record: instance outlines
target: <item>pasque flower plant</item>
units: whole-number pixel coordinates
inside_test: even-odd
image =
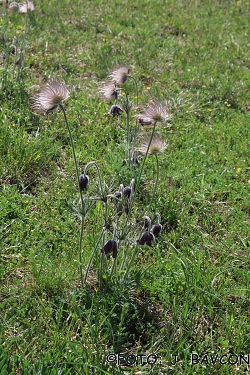
[[[134,175],[129,185],[123,181],[117,186],[116,181],[112,182],[117,187],[112,194],[112,187],[107,185],[103,179],[101,171],[96,161],[89,161],[80,174],[71,130],[63,103],[69,96],[69,90],[64,82],[56,79],[50,81],[42,87],[40,91],[32,97],[32,109],[41,114],[48,114],[59,109],[63,114],[68,133],[74,161],[80,199],[76,205],[72,204],[72,210],[80,218],[81,226],[79,240],[79,267],[82,286],[87,282],[89,272],[99,251],[100,262],[96,264],[100,288],[103,284],[103,275],[108,273],[111,278],[116,272],[118,263],[120,265],[119,270],[123,275],[123,280],[127,279],[141,245],[154,246],[156,238],[160,236],[162,229],[160,222],[160,215],[156,215],[159,220],[151,227],[151,222],[148,217],[148,225],[143,232],[135,224],[133,214],[137,197],[140,190],[147,157],[153,154],[156,158],[157,176],[153,189],[152,198],[147,209],[151,210],[151,201],[155,195],[159,177],[159,163],[157,155],[165,151],[167,147],[167,142],[160,133],[156,131],[157,123],[164,124],[171,118],[165,105],[158,102],[150,102],[140,113],[135,116],[135,124],[131,125],[131,111],[138,107],[138,92],[136,80],[129,74],[130,70],[125,65],[120,65],[112,70],[106,83],[101,85],[99,89],[105,100],[113,103],[108,113],[114,117],[126,114],[125,141],[126,149],[125,158]],[[83,242],[84,226],[87,213],[98,200],[101,207],[101,217],[102,227],[94,245],[89,259],[83,259]],[[136,85],[136,106],[131,100],[124,86],[130,77]],[[90,175],[92,166],[97,171],[97,181],[93,181]],[[121,167],[125,161],[121,160]],[[81,206],[78,210],[77,204]],[[111,229],[113,226],[113,234]]]

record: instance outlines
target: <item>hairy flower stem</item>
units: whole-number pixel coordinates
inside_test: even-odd
[[[84,173],[86,176],[88,168],[93,165],[93,167],[94,165],[97,171],[98,177],[99,187],[100,185],[101,196],[104,197],[104,193],[102,184],[100,171],[98,166],[96,162],[94,161],[92,161],[88,163],[85,167]]]
[[[128,75],[128,78],[132,79],[135,85],[136,91],[136,104],[138,107],[138,87],[136,79],[132,76]]]
[[[130,147],[130,122],[129,117],[130,113],[131,112],[127,111],[126,116],[126,123],[127,139],[127,156],[125,153],[125,159],[128,158],[129,164],[129,166],[131,162]]]
[[[135,258],[138,252],[139,247],[138,244],[137,244],[134,250],[133,249],[133,253],[132,256],[128,265],[125,273],[123,279],[123,281],[125,281],[133,264]]]
[[[76,177],[80,194],[81,203],[82,209],[82,213],[83,211],[84,205],[84,201],[82,192],[80,188],[79,181],[79,173],[75,150],[74,143],[71,130],[69,125],[64,107],[61,102],[60,107],[63,113],[65,121],[69,136],[72,152],[75,165]],[[79,266],[81,282],[82,288],[84,285],[83,277],[82,256],[82,248],[83,236],[85,219],[85,215],[83,213],[81,216],[81,226],[80,230],[79,247]]]
[[[101,177],[100,171],[98,166],[96,162],[95,161],[91,161],[85,166],[84,173],[86,176],[87,172],[87,171],[90,166],[94,166],[96,168],[98,176],[98,181],[100,189],[101,195],[101,200],[104,204],[105,208],[104,212],[104,226],[106,226],[107,219],[108,215],[108,211],[107,198],[104,194],[104,192]]]
[[[151,206],[156,193],[157,185],[158,187],[159,175],[159,160],[157,154],[155,154],[156,164],[156,178],[152,194],[149,205],[148,207],[150,208]]]
[[[89,261],[87,267],[84,278],[84,284],[86,283],[89,271],[91,266],[93,262],[94,257],[100,242],[103,236],[105,230],[103,229],[96,243],[95,242],[95,247],[92,253]]]
[[[122,232],[123,233],[127,230],[129,215],[135,199],[137,191],[138,191],[142,174],[144,169],[145,163],[152,141],[155,132],[156,126],[157,121],[155,121],[153,127],[150,139],[148,145],[146,153],[142,163],[138,177],[136,182],[135,189],[130,199],[131,199],[129,206],[129,211],[124,224]],[[136,252],[137,254],[138,245],[137,245],[133,253],[132,257],[128,266],[126,270],[126,272],[124,276],[124,280],[126,278],[135,258]],[[158,182],[158,177],[159,171],[157,173],[157,184]],[[159,166],[158,164],[157,169],[158,170],[159,170]]]
[[[137,177],[135,186],[134,193],[131,197],[129,207],[129,212],[130,214],[130,210],[133,206],[134,201],[136,196],[136,194],[139,188],[141,178],[144,168],[146,159],[147,159],[148,154],[152,141],[155,131],[157,121],[155,121],[153,127],[150,139],[148,145],[147,150],[142,162],[138,177]],[[124,228],[128,227],[127,226],[128,219],[129,215],[127,215],[127,220],[126,218]]]

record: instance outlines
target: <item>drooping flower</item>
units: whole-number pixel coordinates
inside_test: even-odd
[[[121,199],[122,193],[119,191],[115,191],[114,194],[115,197],[119,199],[120,197]]]
[[[101,250],[101,253],[106,254],[106,255],[112,253],[112,257],[115,258],[117,257],[118,250],[118,246],[116,241],[112,239],[106,242],[104,246]]]
[[[128,77],[129,71],[129,70],[126,66],[122,65],[119,66],[113,69],[109,76],[111,80],[115,83],[119,85],[121,85],[125,83]]]
[[[10,13],[17,13],[19,11],[20,7],[18,3],[16,2],[11,2],[8,7],[9,14]]]
[[[131,195],[132,190],[131,187],[127,186],[126,186],[123,191],[124,196],[128,198],[129,199]]]
[[[161,234],[162,230],[162,226],[160,222],[161,221],[161,217],[159,213],[156,213],[155,215],[157,218],[157,223],[152,226],[151,231],[154,235],[155,237],[159,237]]]
[[[154,235],[155,237],[159,237],[161,235],[162,229],[162,225],[160,224],[154,224],[151,229],[151,231]]]
[[[32,109],[38,112],[47,114],[51,112],[52,112],[59,107],[62,102],[67,99],[69,95],[69,91],[65,83],[64,82],[54,81],[50,81],[42,88],[40,92],[34,95],[32,99]]]
[[[118,105],[112,105],[108,113],[109,114],[113,115],[111,116],[116,116],[118,117],[123,112],[122,108]]]
[[[112,82],[109,82],[105,84],[101,86],[100,86],[99,90],[103,96],[107,101],[112,101],[117,99],[118,97],[118,93],[119,89],[117,89],[116,84]]]
[[[83,173],[83,175],[82,173],[79,177],[79,186],[81,190],[87,190],[89,182],[89,178],[88,175],[87,175]]]
[[[140,152],[142,155],[146,155],[148,149],[148,155],[153,155],[164,152],[168,145],[166,141],[159,133],[155,133],[155,134],[151,140],[151,135],[147,133],[145,133],[140,136],[140,144],[137,148],[136,146],[136,151]],[[150,139],[151,141],[151,143],[150,144]]]
[[[172,118],[172,115],[168,114],[167,107],[167,106],[163,104],[156,101],[155,102],[149,103],[146,107],[141,113],[136,116],[138,118],[138,122],[142,125],[149,125],[153,123],[154,122],[160,122],[164,124],[170,119]]]
[[[140,239],[138,241],[139,244],[142,245],[146,244],[148,246],[152,247],[155,241],[154,234],[148,231],[144,232]]]

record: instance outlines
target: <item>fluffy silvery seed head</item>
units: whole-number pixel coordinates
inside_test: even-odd
[[[107,101],[112,101],[117,99],[118,97],[118,90],[115,83],[111,82],[109,82],[105,84],[101,86],[100,86],[99,90],[103,96]]]
[[[145,232],[144,232],[140,239],[139,241],[138,239],[138,243],[141,245],[147,244],[145,245],[152,247],[154,243],[155,239],[153,233],[147,231]]]
[[[18,3],[16,2],[11,2],[8,7],[9,14],[10,13],[15,13],[19,11],[20,7]]]
[[[47,114],[54,111],[65,100],[67,99],[69,95],[69,91],[67,87],[64,82],[54,81],[50,81],[42,88],[40,92],[34,95],[32,99],[32,109],[40,113],[45,113]]]
[[[121,85],[125,83],[128,77],[129,71],[129,70],[126,66],[122,65],[113,69],[109,76],[112,81],[119,85]]]
[[[136,146],[136,151],[140,152],[142,155],[146,155],[148,149],[148,155],[153,155],[164,152],[168,145],[165,139],[158,133],[156,133],[151,141],[151,144],[150,142],[151,136],[150,134],[145,133],[141,135],[140,140],[140,144],[137,148]],[[149,147],[149,142],[150,144],[150,146]]]
[[[89,182],[89,178],[87,174],[86,176],[84,173],[80,175],[79,178],[79,186],[81,190],[87,190]]]
[[[108,113],[112,115],[112,116],[116,116],[118,117],[123,111],[121,107],[117,105],[112,105]]]
[[[118,250],[118,246],[116,241],[112,239],[113,240],[108,240],[105,244],[103,248],[101,249],[101,253],[106,254],[106,255],[110,253],[112,253],[112,257],[115,258],[117,257]]]
[[[149,125],[153,123],[151,122],[160,122],[164,124],[165,123],[170,119],[172,118],[172,115],[168,114],[166,105],[162,104],[158,102],[152,102],[147,105],[147,106],[140,114],[136,116],[138,120],[141,125]]]
[[[25,3],[20,5],[20,7],[19,12],[22,13],[27,13],[28,11],[32,11],[34,10],[34,6],[33,2],[29,1],[28,1]]]

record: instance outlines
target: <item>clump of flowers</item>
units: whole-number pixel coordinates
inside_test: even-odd
[[[82,287],[86,281],[93,262],[97,261],[100,285],[117,271],[117,266],[122,275],[122,279],[125,280],[137,255],[139,245],[145,245],[151,247],[155,244],[155,240],[162,234],[162,226],[160,222],[160,215],[156,213],[157,221],[151,227],[151,220],[146,216],[147,225],[141,230],[137,225],[137,221],[132,215],[138,212],[140,205],[135,204],[138,193],[142,194],[141,190],[144,167],[148,156],[154,156],[156,161],[156,179],[152,191],[152,196],[145,211],[150,213],[152,200],[156,197],[156,189],[159,178],[159,164],[158,155],[166,150],[168,144],[163,135],[155,131],[157,123],[165,124],[172,117],[168,112],[167,106],[157,101],[149,102],[141,112],[135,116],[131,116],[131,111],[138,107],[138,93],[136,81],[129,73],[129,69],[124,65],[120,65],[111,71],[106,82],[99,87],[100,92],[106,101],[113,102],[107,113],[116,118],[122,114],[126,114],[126,124],[122,131],[124,135],[125,155],[125,163],[120,166],[130,167],[131,181],[129,186],[125,182],[118,187],[114,188],[114,181],[108,186],[102,178],[100,169],[96,161],[91,161],[86,164],[83,173],[79,174],[79,167],[70,125],[67,118],[63,103],[69,96],[69,91],[65,83],[56,79],[50,81],[36,94],[32,97],[32,108],[39,113],[47,114],[59,108],[63,114],[68,131],[75,164],[76,176],[78,183],[78,198],[77,203],[71,205],[73,212],[80,218],[79,265]],[[98,216],[97,225],[101,220],[101,230],[95,240],[91,255],[87,262],[83,260],[84,238],[85,231],[84,226],[87,214],[92,207],[96,207],[94,213]],[[128,86],[124,85],[128,79],[133,80],[137,91],[136,96],[137,100],[136,107],[126,91]],[[91,187],[89,183],[90,167],[94,167],[96,172],[96,182],[91,178]],[[142,133],[142,126],[152,124],[152,127],[145,127]],[[110,233],[113,225],[113,234]],[[122,252],[121,260],[118,258]],[[111,255],[114,260],[111,263]],[[131,121],[136,122],[131,125]],[[138,159],[142,160],[141,164]]]

